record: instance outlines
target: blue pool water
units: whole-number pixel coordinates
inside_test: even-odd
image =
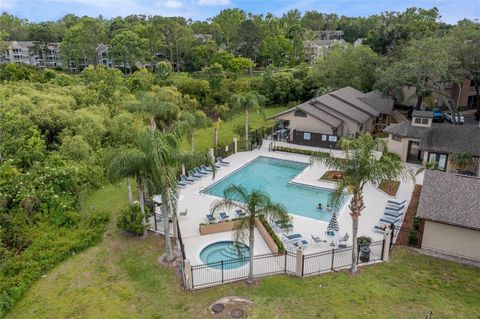
[[[210,267],[218,269],[222,269],[222,265],[221,261],[223,261],[223,269],[232,269],[240,267],[244,265],[248,262],[249,258],[249,247],[241,243],[236,243],[233,241],[221,241],[209,245],[202,250],[200,254],[200,258],[204,264],[209,264]]]
[[[329,201],[331,190],[289,182],[297,175],[306,168],[309,164],[260,156],[238,170],[204,190],[205,193],[223,198],[223,193],[226,188],[232,184],[241,185],[250,190],[255,189],[262,190],[269,194],[272,200],[285,205],[289,213],[324,221],[329,221],[333,210],[329,212],[325,209]],[[344,196],[341,204],[338,208],[342,208],[348,196]],[[321,211],[317,209],[318,203],[322,204],[323,208]]]

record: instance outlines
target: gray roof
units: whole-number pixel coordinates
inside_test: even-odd
[[[389,97],[381,92],[377,90],[375,90],[365,94],[365,97],[358,98],[368,104],[376,110],[381,114],[384,114],[391,115],[393,108],[394,104],[394,100]]]
[[[417,212],[417,217],[428,220],[473,229],[480,230],[480,179],[478,178],[427,170],[425,174]]]
[[[426,111],[414,110],[412,113],[412,117],[418,117],[429,118],[433,118],[433,113],[430,111]]]
[[[379,112],[360,99],[365,96],[365,94],[351,87],[348,86],[330,93],[333,96],[349,104],[359,110],[371,116],[377,117],[379,116]]]
[[[428,133],[431,127],[412,126],[410,121],[405,121],[400,123],[390,125],[384,129],[384,132],[387,133],[403,137],[414,138],[421,139],[424,135]]]
[[[422,139],[420,143],[420,148],[429,151],[449,153],[459,151],[469,151],[472,155],[480,157],[480,128],[476,125],[454,125],[446,123],[448,124],[434,124],[428,131]]]
[[[311,101],[317,106],[322,108],[326,108],[332,110],[349,118],[359,123],[363,123],[367,121],[369,117],[367,114],[361,111],[347,103],[341,100],[330,94],[327,94],[322,96],[315,98]],[[314,102],[320,103],[318,104]]]
[[[308,101],[296,107],[302,110],[307,113],[324,122],[327,123],[333,127],[336,128],[341,125],[343,121],[331,115],[320,108],[317,107]]]

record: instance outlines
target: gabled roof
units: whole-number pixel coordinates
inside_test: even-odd
[[[371,116],[377,117],[379,116],[379,112],[360,99],[365,97],[365,94],[351,87],[348,86],[341,89],[331,92],[330,95],[335,97],[339,99],[357,109]]]
[[[435,152],[439,152],[450,153],[458,151],[468,151],[474,156],[480,157],[480,127],[473,125],[455,125],[446,123],[444,124],[438,124],[431,127],[421,140],[420,145],[420,149]]]
[[[433,118],[433,113],[431,111],[427,111],[415,110],[412,113],[412,117],[432,118]]]
[[[381,92],[377,90],[375,90],[365,94],[365,97],[360,97],[359,99],[363,101],[372,107],[376,110],[381,114],[384,114],[391,115],[393,108],[394,104],[394,100],[389,97]]]
[[[384,129],[384,132],[387,133],[403,137],[414,138],[419,139],[423,136],[428,133],[430,127],[412,126],[410,121],[405,121],[403,122],[389,125],[389,126]]]
[[[469,177],[460,175],[427,170],[425,174],[417,212],[417,217],[428,220],[478,230],[480,230],[480,179],[473,177]]]
[[[306,102],[300,105],[296,108],[300,109],[316,118],[330,125],[335,128],[339,127],[343,122],[343,121],[329,114],[328,113],[309,102]]]
[[[347,117],[352,120],[360,124],[365,122],[370,118],[367,114],[353,107],[349,104],[337,98],[330,94],[327,94],[320,97],[314,98],[312,102],[317,106],[323,108],[327,108]],[[321,105],[316,104],[320,103]]]

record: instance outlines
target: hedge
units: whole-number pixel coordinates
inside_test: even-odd
[[[82,216],[77,224],[71,227],[59,227],[50,223],[44,223],[36,225],[32,235],[35,238],[30,246],[22,252],[4,261],[0,265],[0,318],[6,314],[31,286],[34,282],[65,259],[101,241],[109,218],[108,214],[101,212],[92,212]]]
[[[328,157],[329,153],[317,151],[295,148],[279,146],[275,146],[273,150],[276,151],[299,154],[304,155],[320,157]]]
[[[278,248],[279,253],[283,253],[285,252],[285,248],[282,241],[279,239],[277,235],[271,227],[269,223],[267,222],[263,216],[260,216],[259,219],[262,223],[274,241]]]

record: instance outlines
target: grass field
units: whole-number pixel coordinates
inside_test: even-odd
[[[360,275],[352,276],[345,272],[336,273],[300,279],[286,276],[275,276],[262,279],[253,287],[239,283],[191,292],[182,291],[175,269],[159,266],[158,259],[163,250],[161,237],[151,235],[146,239],[131,238],[114,228],[114,218],[101,244],[73,257],[61,264],[36,283],[5,318],[207,318],[207,306],[218,298],[230,295],[239,295],[251,298],[255,304],[248,318],[424,318],[432,310],[434,318],[480,318],[480,269],[423,256],[405,248],[395,248],[390,262],[362,268]],[[107,209],[113,212],[126,202],[125,184],[120,187],[106,186],[92,195],[85,206]]]
[[[218,131],[219,144],[226,144],[232,142],[233,138],[239,136],[235,131],[236,126],[244,128],[244,113],[240,113],[235,115],[227,121],[222,124]],[[266,121],[265,118],[280,112],[286,109],[286,106],[278,106],[266,108],[264,114],[253,112],[249,113],[249,126],[250,130],[274,124],[274,121]],[[213,126],[204,129],[196,130],[195,135],[195,145],[197,150],[206,150],[213,146],[213,134],[214,130]],[[183,144],[184,149],[189,149],[190,145],[189,141],[185,140]]]

